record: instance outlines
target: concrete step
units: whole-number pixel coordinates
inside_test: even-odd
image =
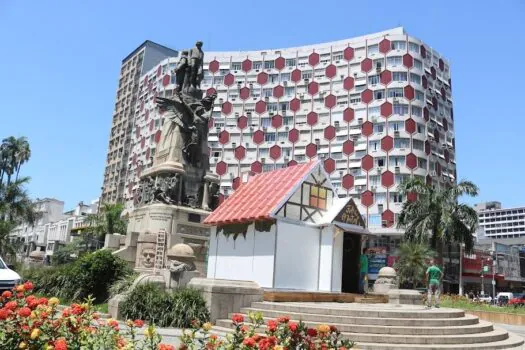
[[[462,317],[454,318],[433,318],[429,319],[407,318],[387,318],[369,317],[347,316],[314,314],[299,312],[284,312],[273,310],[268,310],[255,308],[242,308],[239,312],[246,315],[251,312],[261,312],[265,317],[274,318],[285,315],[295,320],[322,322],[327,324],[336,323],[354,325],[352,324],[371,325],[397,326],[402,325],[407,327],[414,326],[426,327],[459,326],[477,324],[479,321],[478,317],[473,315],[466,315]]]
[[[341,333],[356,333],[380,335],[404,335],[408,336],[417,335],[429,335],[433,336],[456,335],[476,334],[485,333],[493,331],[493,327],[491,323],[484,321],[482,321],[478,324],[464,326],[442,327],[410,327],[401,325],[395,326],[382,326],[351,324],[340,324],[332,322],[328,324],[335,326]],[[215,325],[226,328],[231,325],[231,320],[217,320]],[[308,321],[304,323],[309,327],[314,328],[327,323],[321,322],[314,322]],[[257,331],[263,333],[266,328],[263,324]],[[269,318],[265,318],[265,322],[269,320]],[[291,320],[294,322],[300,322],[297,320]]]
[[[427,309],[422,306],[407,307],[407,305],[402,305],[403,307],[396,308],[396,306],[391,304],[378,304],[374,305],[356,304],[349,304],[343,303],[339,304],[329,303],[294,303],[258,302],[254,302],[251,306],[258,309],[265,310],[277,311],[284,315],[292,312],[301,313],[329,315],[359,317],[395,318],[424,319],[449,318],[460,318],[465,316],[464,310],[442,308],[438,309]]]
[[[524,350],[524,339],[510,333],[508,338],[503,340],[488,343],[460,344],[430,344],[426,345],[420,344],[397,344],[375,343],[371,343],[363,342],[357,343],[353,349],[360,350],[465,350],[497,350],[501,349],[510,350]]]

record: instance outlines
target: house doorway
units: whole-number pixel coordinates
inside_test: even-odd
[[[345,232],[343,240],[343,250],[342,273],[342,293],[359,293],[359,262],[361,251],[360,252],[361,244],[361,235]]]

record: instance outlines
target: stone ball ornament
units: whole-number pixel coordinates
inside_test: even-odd
[[[195,259],[195,256],[194,251],[190,245],[182,243],[179,243],[174,245],[168,250],[167,254],[168,258],[175,258],[173,259],[180,258]]]

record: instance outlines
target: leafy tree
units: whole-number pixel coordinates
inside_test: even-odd
[[[112,204],[104,203],[97,214],[88,215],[87,222],[89,227],[86,231],[87,239],[91,238],[92,239],[104,240],[106,234],[111,234],[116,233],[125,234],[127,229],[127,222],[120,217],[125,207],[121,204]]]
[[[471,252],[474,244],[473,235],[477,227],[478,220],[476,211],[468,205],[459,203],[458,198],[464,195],[477,196],[478,188],[475,184],[469,181],[463,180],[456,184],[452,184],[443,188],[436,188],[423,182],[418,178],[414,178],[400,185],[399,191],[404,195],[417,194],[417,199],[413,201],[406,201],[399,216],[398,227],[405,229],[405,239],[412,242],[430,242],[430,246],[437,251],[440,261],[442,261],[443,249],[443,244],[461,243],[465,244],[465,252]]]
[[[15,175],[15,179],[18,179],[19,173],[22,165],[29,160],[31,153],[30,147],[26,137],[15,138],[14,136],[3,139],[2,143],[0,146],[0,183],[4,181],[4,176],[6,177],[7,185],[11,184],[12,176]]]
[[[399,257],[394,266],[398,274],[400,285],[407,288],[413,288],[424,284],[424,276],[427,266],[427,261],[434,255],[433,251],[431,251],[426,243],[414,242],[407,241],[402,243],[399,248]]]

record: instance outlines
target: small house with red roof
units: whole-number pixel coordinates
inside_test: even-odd
[[[363,219],[352,199],[338,197],[320,161],[315,161],[252,176],[244,183],[212,213],[203,222],[213,226],[210,238],[207,278],[256,281],[262,288],[307,291],[357,292],[359,275],[358,267],[363,235],[368,234]]]

